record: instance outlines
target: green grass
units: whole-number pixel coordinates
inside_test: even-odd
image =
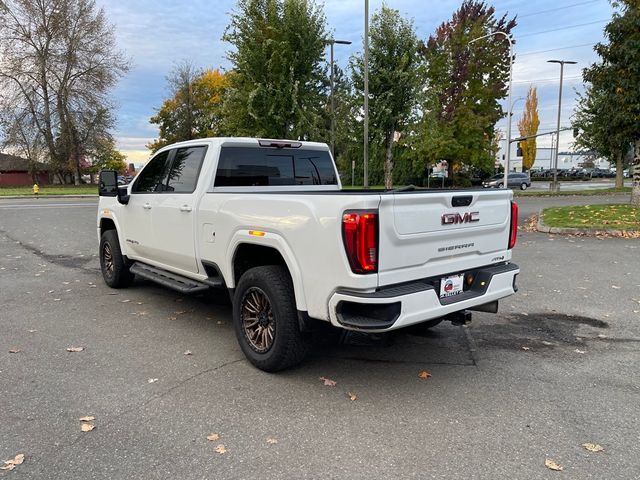
[[[585,228],[608,229],[631,230],[640,230],[640,209],[626,204],[615,204],[611,205],[594,205],[578,206],[556,207],[544,209],[544,224],[549,227],[570,228]]]
[[[39,195],[64,195],[93,194],[97,195],[98,185],[81,185],[77,186],[73,185],[45,185],[40,187]],[[8,187],[0,187],[0,197],[5,196],[34,196],[32,186]]]
[[[524,191],[514,190],[514,195],[519,196],[590,196],[631,193],[631,187],[624,187],[620,188],[607,188],[583,190],[562,190],[559,192],[553,193],[549,191]]]

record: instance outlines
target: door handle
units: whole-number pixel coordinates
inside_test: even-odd
[[[148,203],[147,203],[143,205],[143,208],[147,210],[149,210],[153,207]]]
[[[187,205],[184,205],[180,207],[179,210],[183,212],[190,212],[192,211],[192,207]]]

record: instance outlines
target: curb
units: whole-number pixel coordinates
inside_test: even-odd
[[[580,228],[566,227],[549,227],[544,224],[543,217],[543,209],[539,209],[538,222],[536,228],[537,231],[542,233],[559,234],[586,235],[592,235],[592,236],[605,234],[613,236],[623,236],[628,233],[633,232],[639,232],[640,230],[632,229],[623,230],[617,229]]]
[[[0,196],[0,201],[4,199],[30,199],[34,200],[39,199],[49,199],[56,198],[54,199],[75,198],[96,198],[99,196],[96,194],[71,194],[69,195],[23,195]]]

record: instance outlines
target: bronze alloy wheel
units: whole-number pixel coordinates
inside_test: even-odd
[[[276,326],[272,307],[269,299],[263,290],[257,287],[251,287],[244,295],[241,302],[241,321],[244,334],[251,348],[257,352],[262,354],[267,352],[272,347],[275,337],[275,330]]]
[[[113,255],[111,247],[109,243],[104,243],[103,248],[102,255],[103,257],[104,267],[109,277],[112,277],[114,273],[114,262]]]

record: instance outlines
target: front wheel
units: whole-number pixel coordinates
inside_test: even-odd
[[[503,188],[504,183],[503,185],[503,183],[499,183],[497,186],[497,188]]]
[[[134,276],[129,269],[122,254],[116,230],[108,230],[102,234],[100,244],[100,261],[101,269],[105,283],[110,287],[115,288],[123,288],[128,286],[132,283]]]
[[[522,183],[520,187],[523,191],[527,189],[528,187],[529,186],[525,183]]]
[[[237,286],[233,301],[233,319],[236,336],[243,352],[249,361],[259,369],[269,372],[276,372],[299,364],[307,353],[307,345],[300,331],[292,283],[288,272],[284,267],[272,265],[252,268],[243,274]]]

